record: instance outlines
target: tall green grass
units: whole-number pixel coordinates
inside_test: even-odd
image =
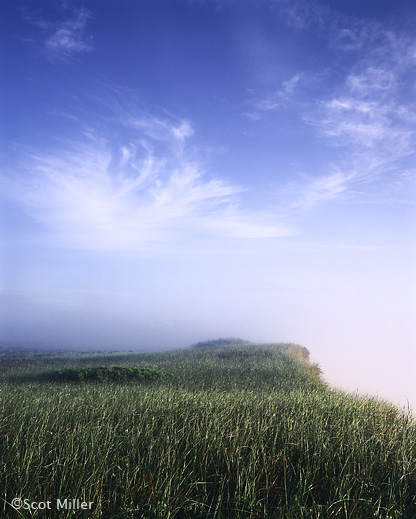
[[[319,381],[317,368],[283,353],[285,347],[241,345],[152,354],[56,356],[44,357],[41,363],[24,358],[7,366],[0,387],[0,433],[2,440],[0,455],[0,517],[119,518],[278,518],[416,519],[416,425],[413,417],[382,401],[332,391]],[[114,365],[116,361],[119,365],[168,371],[173,377],[148,383],[46,382],[42,375],[52,369],[60,369]],[[10,504],[14,497],[52,502],[52,510],[16,512]],[[95,502],[92,510],[55,510],[54,505],[59,497]]]

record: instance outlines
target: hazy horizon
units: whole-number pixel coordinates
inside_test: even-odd
[[[416,383],[412,368],[416,363],[416,181],[415,154],[416,116],[416,7],[413,2],[272,0],[70,1],[4,1],[1,6],[0,189],[0,342],[51,344],[59,348],[135,349],[176,348],[219,337],[239,337],[255,342],[293,342],[308,348],[330,384],[347,390],[373,394],[416,408]]]

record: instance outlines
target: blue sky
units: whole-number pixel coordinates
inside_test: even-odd
[[[259,342],[295,341],[307,347],[323,368],[328,381],[336,386],[416,405],[416,384],[411,372],[416,360],[416,216],[415,123],[416,7],[412,1],[207,0],[133,1],[3,1],[1,7],[0,190],[1,232],[0,338],[3,343],[33,342],[66,347],[178,348],[205,339],[236,336]]]

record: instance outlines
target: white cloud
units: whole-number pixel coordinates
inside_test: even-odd
[[[400,175],[404,165],[415,152],[416,123],[414,93],[409,90],[409,81],[413,76],[416,63],[416,41],[411,34],[392,29],[375,20],[368,19],[362,20],[341,13],[321,2],[310,2],[303,0],[277,0],[272,3],[280,13],[285,15],[289,25],[297,31],[313,31],[320,43],[326,42],[336,68],[329,61],[322,73],[320,88],[317,84],[320,75],[309,70],[299,70],[295,76],[283,83],[273,92],[250,104],[255,108],[245,115],[256,121],[260,120],[264,113],[276,111],[295,99],[303,122],[315,128],[320,138],[320,146],[339,147],[338,158],[332,160],[331,164],[322,164],[323,172],[312,174],[307,171],[294,180],[289,191],[292,198],[291,208],[299,214],[327,201],[343,198],[354,200],[354,195],[366,185],[378,183],[380,199],[385,199],[385,187],[378,182],[381,178],[387,183],[393,184]],[[314,90],[307,95],[302,91],[311,86]]]
[[[59,14],[59,19],[54,21],[49,20],[39,14],[35,14],[27,9],[23,11],[25,19],[38,28],[41,32],[40,40],[44,50],[48,58],[62,60],[70,57],[77,53],[84,52],[89,52],[93,50],[92,39],[85,36],[85,31],[88,20],[92,17],[91,12],[82,7],[78,8],[72,7],[64,7]],[[27,39],[26,37],[26,41],[33,41],[33,38]]]
[[[265,112],[273,111],[288,104],[289,102],[293,100],[296,95],[299,85],[303,78],[301,74],[296,74],[296,75],[287,80],[282,82],[278,89],[273,92],[266,95],[260,99],[258,99],[249,103],[253,108],[250,112],[244,113],[247,117],[253,120],[258,120],[261,118],[261,114]]]
[[[334,144],[343,146],[352,147],[357,151],[357,149],[370,148],[380,144],[387,138],[392,139],[395,132],[391,125],[389,115],[389,108],[379,104],[375,101],[369,102],[363,102],[352,97],[339,97],[322,103],[321,107],[323,112],[317,124],[320,131],[327,137],[333,140]]]
[[[187,138],[193,135],[194,132],[191,125],[189,121],[181,121],[180,125],[172,128],[171,131],[176,140],[182,143]]]
[[[396,91],[396,84],[400,78],[400,74],[391,72],[384,74],[379,68],[376,72],[373,66],[368,66],[358,73],[354,72],[347,76],[345,81],[330,98],[321,100],[317,105],[315,112],[305,117],[305,121],[315,126],[323,136],[327,137],[333,144],[341,146],[347,149],[354,155],[368,153],[384,158],[390,163],[414,152],[413,143],[415,132],[414,121],[409,116],[415,109],[414,103]]]
[[[175,121],[176,124],[164,119],[150,115],[139,118],[133,118],[129,116],[125,116],[123,120],[124,124],[138,129],[145,135],[157,141],[165,142],[177,146],[182,147],[187,139],[193,135],[194,133],[191,122],[183,119]]]
[[[348,76],[346,80],[346,87],[358,97],[368,97],[370,93],[377,95],[382,95],[392,91],[398,82],[394,72],[385,67],[379,67],[370,65],[365,68],[363,72],[353,73]]]
[[[317,179],[310,179],[304,180],[301,187],[299,187],[299,192],[296,201],[292,204],[292,208],[310,209],[317,205],[337,198],[348,190],[349,182],[352,176],[350,174],[339,171],[335,171],[335,172],[322,176]]]
[[[245,208],[243,200],[244,189],[219,178],[210,178],[196,161],[189,159],[184,149],[185,141],[194,133],[188,121],[177,120],[173,122],[166,119],[148,117],[134,120],[134,130],[123,143],[116,146],[97,136],[90,130],[86,132],[83,142],[73,141],[58,149],[26,156],[18,168],[13,171],[16,179],[7,183],[7,191],[45,230],[52,243],[71,248],[99,250],[143,250],[178,245],[191,236],[194,245],[209,237],[238,238],[268,238],[289,235],[292,231],[280,222],[272,212],[256,212]]]
[[[414,72],[416,62],[413,56],[416,42],[409,35],[396,33],[378,23],[369,21],[357,23],[345,16],[337,19],[334,15],[328,26],[328,38],[330,45],[334,42],[338,33],[342,35],[338,41],[338,50],[345,54],[353,50],[361,49],[354,62],[346,71],[345,76],[330,88],[323,92],[313,108],[303,117],[306,123],[316,128],[324,144],[338,147],[342,150],[336,165],[331,168],[335,172],[344,171],[345,187],[340,193],[353,189],[359,184],[382,178],[386,181],[393,182],[400,173],[405,159],[409,159],[415,153],[414,144],[416,133],[415,119],[416,107],[413,96],[408,92],[409,78]],[[311,189],[312,200],[318,194],[312,184]],[[346,45],[346,37],[350,43]]]
[[[261,120],[266,113],[273,118],[273,113],[295,102],[302,121],[315,129],[319,137],[318,146],[338,149],[338,155],[328,164],[322,164],[321,171],[301,172],[286,190],[288,205],[293,211],[291,215],[297,218],[303,212],[331,200],[361,198],[364,192],[373,203],[376,198],[373,192],[378,190],[379,201],[386,200],[386,186],[397,185],[403,168],[412,168],[410,162],[415,153],[416,121],[416,106],[412,81],[416,64],[416,40],[411,33],[368,18],[360,19],[342,13],[322,2],[302,0],[272,0],[269,5],[286,18],[287,23],[295,30],[313,32],[321,47],[326,41],[328,56],[320,71],[306,67],[265,95],[252,93],[251,110],[244,114],[255,122]],[[407,198],[404,191],[390,189],[398,202]]]

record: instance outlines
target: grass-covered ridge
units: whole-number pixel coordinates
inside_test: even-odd
[[[101,353],[12,356],[0,365],[3,372],[0,387],[0,495],[5,498],[0,508],[0,517],[21,517],[9,504],[15,496],[37,501],[78,497],[95,503],[92,510],[76,512],[78,518],[280,518],[411,519],[416,517],[416,427],[414,418],[388,403],[369,398],[346,395],[328,388],[319,378],[319,367],[310,363],[307,350],[295,345],[256,345],[240,341],[160,353]],[[172,373],[153,384],[109,380],[98,384],[75,384],[71,382],[47,380],[43,374],[65,370],[99,370],[105,367]],[[64,518],[74,517],[71,510],[32,511],[33,517]]]

